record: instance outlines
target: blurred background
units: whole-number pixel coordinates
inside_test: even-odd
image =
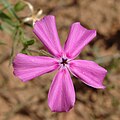
[[[38,18],[41,18],[45,15],[51,14],[56,16],[57,27],[59,35],[62,45],[63,45],[67,37],[70,25],[74,22],[78,21],[85,27],[89,29],[97,29],[97,37],[88,45],[84,49],[78,58],[81,59],[92,60],[96,62],[108,70],[108,73],[104,81],[104,85],[106,86],[106,90],[100,90],[94,89],[78,81],[78,79],[72,76],[74,84],[76,95],[76,101],[75,105],[73,109],[66,113],[55,113],[51,112],[48,106],[47,101],[47,96],[50,85],[53,78],[56,72],[50,73],[36,78],[26,83],[22,83],[19,79],[14,76],[13,73],[12,61],[15,55],[20,52],[27,54],[34,55],[42,55],[41,50],[45,50],[44,46],[41,43],[36,36],[32,32],[33,29],[31,21],[24,22],[25,18],[31,17],[31,12],[29,9],[28,5],[24,3],[19,0],[0,0],[0,120],[120,120],[120,0],[26,0],[33,5],[34,9],[34,14],[37,14],[40,9],[43,9],[43,14]]]

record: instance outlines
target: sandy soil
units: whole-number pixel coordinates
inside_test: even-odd
[[[87,86],[84,84],[79,82],[78,79],[73,77],[73,80],[76,93],[76,102],[74,108],[70,112],[66,113],[52,113],[48,107],[47,100],[47,96],[50,85],[55,73],[44,75],[26,83],[23,83],[13,75],[13,70],[12,66],[8,67],[9,61],[9,57],[12,44],[12,40],[7,34],[0,31],[0,37],[6,41],[7,45],[1,45],[0,48],[0,120],[120,120],[120,93],[119,95],[120,88],[120,63],[119,65],[120,60],[120,56],[119,52],[120,48],[120,0],[29,0],[34,6],[36,10],[40,8],[44,10],[44,14],[52,14],[56,16],[57,26],[60,38],[63,45],[67,36],[70,24],[77,21],[80,21],[82,25],[90,29],[96,29],[98,33],[94,41],[89,44],[84,50],[79,57],[83,59],[90,59],[94,60],[103,56],[107,56],[101,60],[97,59],[96,61],[108,70],[108,74],[104,82],[106,86],[106,90],[97,90]],[[35,37],[31,30],[28,34]]]

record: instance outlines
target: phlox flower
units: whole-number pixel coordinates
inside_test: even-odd
[[[94,88],[99,88],[103,89],[106,87],[102,84],[104,78],[107,73],[107,71],[103,68],[94,62],[93,61],[83,60],[74,60],[80,53],[85,46],[96,36],[96,31],[94,30],[88,30],[82,26],[79,22],[73,23],[70,28],[69,34],[65,43],[64,47],[61,47],[56,27],[55,17],[51,15],[49,15],[42,18],[42,19],[35,22],[33,31],[40,40],[44,45],[48,51],[53,57],[39,56],[31,56],[23,54],[17,54],[17,55],[14,60],[13,64],[14,68],[14,74],[24,82],[25,82],[32,79],[36,77],[55,70],[58,70],[54,78],[53,79],[48,95],[48,104],[51,110],[51,111],[58,112],[66,112],[70,110],[74,105],[75,101],[75,93],[74,88],[71,77],[70,78],[70,73],[74,75],[75,77],[79,78],[79,80],[90,86]]]

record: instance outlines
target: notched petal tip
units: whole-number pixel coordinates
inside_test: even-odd
[[[74,106],[74,104],[72,105],[67,109],[58,110],[60,109],[54,109],[54,107],[53,106],[49,106],[49,107],[52,112],[69,112]]]
[[[96,89],[103,89],[103,91],[106,87],[102,84],[100,86],[100,84],[97,86],[93,86],[88,84],[88,86],[90,86]],[[86,83],[85,82],[85,84],[86,84]]]
[[[17,70],[13,70],[13,73],[15,77],[16,75],[17,79],[18,77],[21,82],[26,82],[30,80],[25,80],[18,75],[16,71]]]
[[[97,33],[95,29],[91,30],[89,30],[91,33],[94,39],[96,37]]]
[[[45,16],[41,19],[40,20],[36,20],[34,24],[34,29],[35,27],[35,26],[39,24],[39,22],[45,21],[46,20],[50,18],[53,19],[55,19],[55,16],[51,15],[46,15],[48,16]],[[34,33],[34,30],[33,31]]]
[[[96,89],[105,89],[107,87],[103,85],[99,88]]]

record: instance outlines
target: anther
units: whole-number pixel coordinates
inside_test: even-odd
[[[67,60],[67,59],[62,58],[62,60],[61,65],[62,63],[64,67],[67,63],[68,65]]]

